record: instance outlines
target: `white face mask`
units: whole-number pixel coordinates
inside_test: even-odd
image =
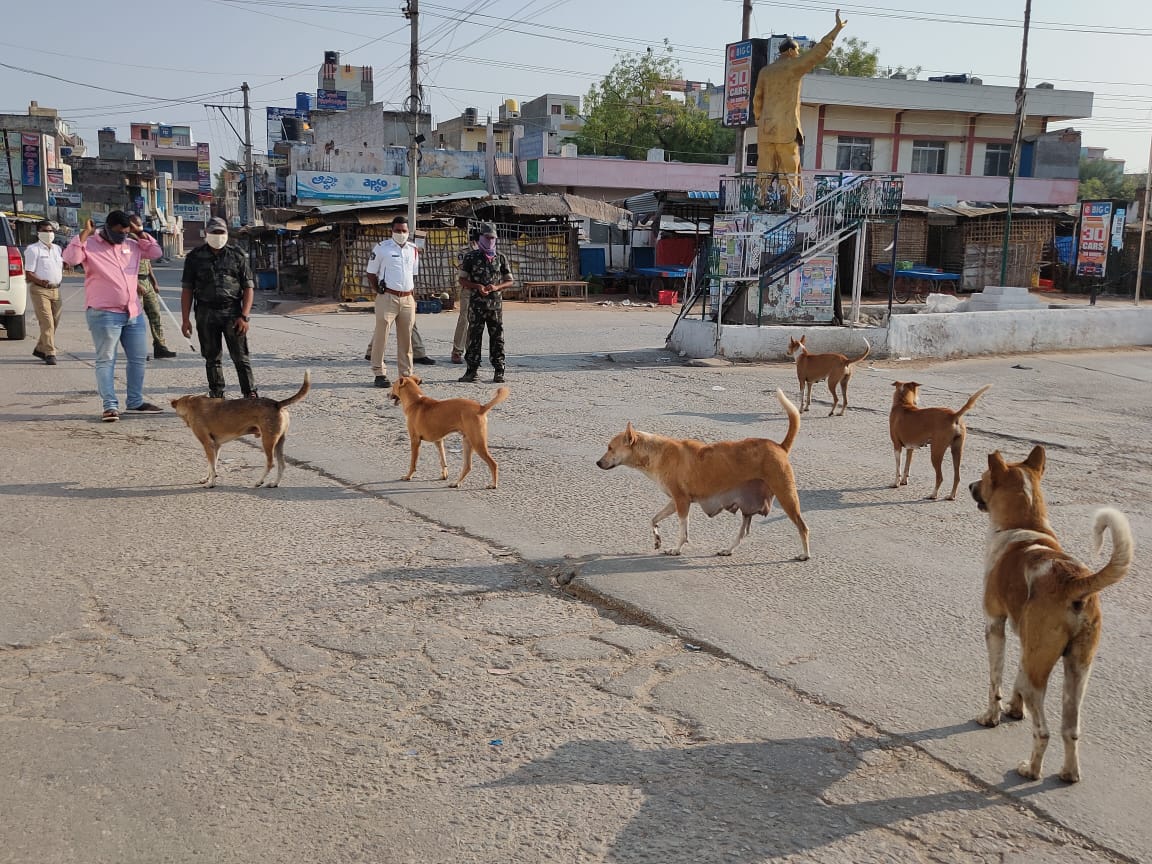
[[[408,232],[394,232],[392,235],[394,241],[399,245],[403,246],[407,241],[409,236]]]
[[[206,237],[207,244],[213,249],[220,250],[228,243],[228,234],[208,234]]]
[[[46,245],[51,245],[55,236],[54,232],[38,232],[37,236],[40,241]]]

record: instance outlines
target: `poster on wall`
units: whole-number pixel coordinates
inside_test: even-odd
[[[21,148],[21,136],[19,132],[8,132],[5,138],[0,139],[0,194],[9,197],[13,194],[18,196],[22,193]],[[5,135],[0,131],[0,136]]]
[[[731,277],[744,275],[744,255],[746,243],[746,219],[741,216],[717,216],[713,224],[713,247],[717,256],[713,272],[720,275]]]
[[[833,303],[833,291],[835,287],[835,261],[832,255],[814,257],[799,269],[799,288],[797,302],[801,307],[831,307]]]
[[[756,78],[767,61],[767,41],[763,39],[750,39],[726,45],[723,126],[740,128],[755,125],[756,119],[752,101],[755,90]]]
[[[1112,201],[1082,201],[1076,273],[1078,277],[1104,278],[1111,232]]]

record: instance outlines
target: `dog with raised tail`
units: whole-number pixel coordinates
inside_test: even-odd
[[[848,406],[847,389],[854,365],[864,360],[870,354],[870,343],[864,338],[865,352],[855,359],[849,359],[846,355],[837,353],[824,353],[814,354],[809,352],[805,343],[805,334],[798,338],[790,337],[787,352],[789,356],[795,355],[797,372],[801,393],[801,413],[810,410],[813,384],[825,379],[833,401],[832,408],[828,416],[834,416],[838,404],[837,387],[839,387],[843,398],[843,405],[840,411],[842,417]]]
[[[509,387],[500,387],[486,405],[467,398],[437,400],[424,394],[420,387],[422,380],[414,375],[400,378],[392,384],[390,395],[394,403],[401,405],[405,413],[410,440],[411,454],[409,472],[401,479],[408,481],[414,476],[422,440],[435,443],[438,449],[442,480],[448,479],[448,468],[443,440],[450,434],[458,432],[463,440],[463,463],[461,472],[457,479],[449,485],[452,489],[458,487],[471,471],[473,451],[488,465],[492,477],[487,489],[498,489],[499,467],[488,448],[487,414],[491,409],[507,399],[510,394]]]
[[[1102,628],[1100,591],[1126,577],[1134,555],[1130,525],[1124,514],[1110,507],[1096,510],[1093,525],[1093,552],[1101,551],[1105,530],[1111,533],[1112,555],[1103,568],[1095,572],[1062,549],[1048,518],[1041,483],[1046,464],[1045,448],[1036,445],[1024,462],[1008,463],[998,451],[988,456],[988,470],[968,488],[980,511],[989,514],[989,529],[985,557],[984,595],[985,631],[990,673],[988,708],[976,721],[989,728],[999,724],[1002,714],[1021,720],[1026,708],[1032,719],[1033,741],[1030,757],[1017,765],[1017,772],[1027,779],[1039,779],[1050,735],[1045,713],[1045,696],[1049,678],[1057,661],[1063,659],[1062,735],[1065,755],[1059,779],[1072,783],[1081,779],[1079,756],[1080,712]],[[1001,690],[1004,661],[1006,620],[1020,638],[1020,667],[1007,707],[1002,707]]]
[[[935,473],[935,487],[928,499],[936,500],[943,481],[942,464],[945,453],[951,451],[954,474],[954,484],[947,500],[955,500],[960,479],[960,466],[966,435],[966,427],[963,417],[992,385],[986,385],[973,393],[961,408],[954,410],[942,407],[919,408],[918,401],[919,383],[895,381],[891,384],[895,388],[890,415],[890,436],[895,453],[896,475],[892,489],[907,484],[914,449],[930,444],[930,457]],[[906,454],[903,477],[900,473],[900,458],[902,449]]]
[[[216,486],[218,453],[223,444],[247,435],[252,435],[260,439],[266,456],[266,468],[256,487],[274,488],[278,486],[285,467],[284,444],[290,420],[287,408],[303,399],[310,389],[310,375],[306,370],[301,388],[290,398],[278,401],[268,398],[223,399],[201,395],[186,395],[170,401],[171,405],[192,431],[203,447],[208,461],[208,474],[198,482],[208,488]],[[273,469],[274,458],[277,466],[276,477],[270,482],[265,482]]]
[[[623,465],[640,471],[661,486],[671,500],[651,520],[654,548],[661,550],[660,522],[675,512],[679,518],[679,537],[675,546],[664,553],[678,556],[689,541],[689,509],[695,501],[710,518],[722,511],[741,513],[742,523],[732,545],[716,554],[730,556],[748,534],[753,515],[768,515],[774,497],[799,532],[803,551],[796,560],[809,560],[809,530],[802,517],[789,453],[800,428],[800,413],[779,388],[774,394],[789,418],[788,432],[780,443],[759,437],[713,443],[674,439],[635,430],[629,422],[624,430],[611,440],[605,454],[595,463],[604,470]]]

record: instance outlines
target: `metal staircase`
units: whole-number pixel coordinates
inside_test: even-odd
[[[894,222],[898,217],[903,195],[903,175],[871,175],[831,174],[814,177],[797,212],[785,211],[779,178],[744,175],[721,180],[721,213],[748,218],[750,223],[762,225],[766,218],[775,222],[765,230],[751,230],[740,235],[745,246],[741,268],[721,267],[718,247],[714,242],[705,273],[701,273],[696,293],[682,309],[682,318],[695,306],[706,317],[719,323],[747,323],[741,315],[739,321],[725,321],[726,311],[747,308],[746,294],[756,284],[763,294],[767,288],[815,258],[834,249],[850,235],[859,234],[857,269],[862,265],[863,233],[867,222]],[[728,293],[722,286],[735,283],[735,289]]]

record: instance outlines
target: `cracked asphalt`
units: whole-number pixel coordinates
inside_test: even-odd
[[[252,490],[263,455],[244,442],[225,446],[219,488],[199,489],[203,452],[172,413],[98,424],[89,340],[74,297],[65,317],[61,365],[46,368],[29,357],[33,342],[0,342],[6,603],[0,605],[0,862],[723,862],[799,861],[1078,862],[1152,860],[1147,752],[1150,593],[1142,546],[1149,529],[1149,351],[1097,352],[923,364],[875,364],[852,379],[848,417],[827,419],[818,389],[793,456],[813,540],[813,562],[793,563],[795,531],[776,515],[762,520],[732,560],[712,556],[737,528],[734,517],[694,518],[694,545],[678,560],[650,553],[647,522],[662,498],[641,475],[592,465],[625,419],[662,434],[704,437],[782,436],[784,419],[770,394],[779,385],[795,400],[793,369],[783,364],[694,369],[659,348],[673,318],[667,309],[508,307],[510,400],[492,411],[491,432],[502,488],[490,493],[479,465],[461,490],[447,490],[426,447],[415,481],[402,484],[408,445],[402,415],[373,390],[362,353],[370,315],[254,316],[252,337],[258,381],[265,396],[293,393],[306,366],[315,389],[293,412],[282,488]],[[1021,455],[1037,439],[1049,446],[1048,494],[1055,524],[1071,550],[1086,554],[1091,508],[1114,503],[1132,518],[1139,558],[1128,579],[1105,596],[1105,636],[1086,703],[1083,783],[1067,789],[1055,781],[1060,743],[1054,741],[1042,783],[1020,784],[1007,775],[1029,744],[1022,724],[980,731],[972,722],[987,687],[978,603],[983,519],[967,502],[924,503],[932,471],[919,453],[908,488],[891,491],[886,416],[892,378],[917,377],[927,404],[952,404],[989,380],[996,385],[972,413],[962,482],[973,480],[990,448]],[[437,366],[422,368],[430,394],[486,396],[492,385],[456,385],[458,368],[445,364],[453,315],[418,318]],[[146,392],[157,400],[203,389],[203,365],[173,338],[179,358],[150,364]]]

